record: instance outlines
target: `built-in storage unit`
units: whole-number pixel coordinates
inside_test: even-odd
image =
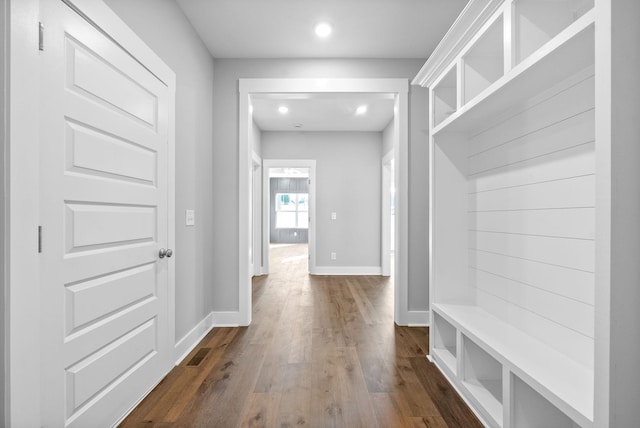
[[[607,253],[597,250],[599,244],[607,247],[610,224],[598,217],[610,209],[605,198],[607,182],[597,182],[608,175],[612,166],[597,153],[606,153],[610,141],[596,141],[597,114],[608,114],[596,105],[596,12],[593,0],[472,0],[413,82],[430,88],[431,109],[430,120],[430,290],[431,312],[430,357],[488,427],[609,427],[609,414],[595,415],[597,408],[607,413],[609,406],[596,403],[595,384],[608,376],[609,368],[605,361],[598,367],[596,322],[609,314],[606,302],[597,302],[596,294],[606,295],[609,284],[604,281],[596,291],[596,270],[611,268]],[[603,346],[608,346],[608,337],[601,337]]]

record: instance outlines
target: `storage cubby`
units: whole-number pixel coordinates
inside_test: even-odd
[[[510,426],[520,428],[577,428],[581,427],[527,384],[516,376],[512,376],[513,406],[511,412],[512,422]]]
[[[493,425],[502,426],[503,415],[502,366],[498,361],[467,337],[463,337],[463,363],[462,384],[469,392],[480,404],[482,409]]]
[[[496,81],[504,75],[504,55],[503,32],[503,19],[501,15],[487,30],[477,41],[462,58],[463,70],[463,74],[462,78],[464,91],[463,94],[463,104],[468,102],[474,98]]]
[[[457,371],[456,367],[457,349],[457,336],[455,327],[440,316],[435,313],[434,318],[433,332],[434,336],[433,356],[437,358],[455,375]]]
[[[516,65],[525,59],[555,37],[564,29],[583,16],[594,7],[594,0],[515,0],[513,17],[514,23],[514,50]]]
[[[456,112],[457,108],[457,84],[456,67],[454,66],[435,86],[433,90],[433,95],[432,106],[434,127],[436,126]]]
[[[551,427],[594,428],[595,329],[596,321],[596,182],[595,89],[595,13],[592,0],[519,0],[499,2],[471,0],[467,9],[472,16],[462,16],[454,25],[468,25],[468,33],[455,26],[443,42],[448,48],[439,47],[415,80],[431,88],[433,124],[430,137],[430,250],[431,352],[435,363],[487,426],[510,428]],[[459,108],[446,118],[442,115],[442,89],[454,80],[457,66]]]

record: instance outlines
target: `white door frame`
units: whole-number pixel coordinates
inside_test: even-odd
[[[9,41],[7,56],[10,79],[7,85],[4,104],[7,109],[8,141],[5,141],[7,186],[5,230],[5,313],[5,417],[4,426],[42,426],[39,403],[41,387],[40,358],[46,352],[40,348],[40,285],[39,270],[33,267],[39,265],[38,249],[39,199],[39,116],[32,108],[40,101],[40,68],[37,23],[47,17],[40,17],[40,0],[6,0]],[[140,40],[138,36],[101,0],[56,0],[63,1],[79,11],[104,33],[115,36],[128,52],[149,69],[168,86],[171,94],[175,94],[176,78],[172,70]],[[175,237],[175,174],[172,160],[175,159],[175,112],[172,105],[170,112],[168,151],[169,160],[168,247],[174,249]],[[169,335],[174,340],[175,310],[175,272],[173,263],[168,263],[169,275]]]
[[[392,181],[391,172],[392,172],[391,163],[394,158],[394,151],[390,150],[382,159],[381,171],[382,175],[381,214],[382,225],[381,246],[381,272],[383,276],[391,276],[391,271],[391,210],[390,202],[391,194],[391,185]]]
[[[309,212],[308,249],[309,253],[308,266],[309,273],[314,274],[316,271],[316,253],[315,249],[316,237],[316,230],[315,226],[316,218],[316,160],[267,159],[263,159],[263,205],[264,209],[263,222],[263,233],[262,237],[263,247],[263,274],[269,274],[269,256],[271,209],[269,172],[271,168],[309,168]]]
[[[239,292],[238,325],[250,325],[252,308],[249,240],[249,234],[251,229],[250,200],[250,180],[251,156],[250,135],[252,118],[249,109],[252,95],[256,94],[371,93],[380,93],[391,94],[395,97],[394,116],[395,133],[394,139],[396,198],[396,216],[394,290],[394,320],[399,325],[408,325],[408,161],[408,80],[388,78],[371,79],[239,79],[239,145],[238,149],[239,173],[239,231]]]

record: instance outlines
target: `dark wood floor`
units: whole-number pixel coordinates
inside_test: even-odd
[[[306,246],[275,247],[271,253],[272,274],[253,281],[253,322],[248,328],[215,328],[180,365],[176,366],[123,423],[122,427],[366,427],[450,427],[473,428],[482,426],[437,370],[425,357],[428,347],[428,328],[396,327],[393,322],[393,286],[388,279],[374,276],[310,276],[306,274]]]

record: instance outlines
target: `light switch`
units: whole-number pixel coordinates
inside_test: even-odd
[[[186,226],[194,226],[195,224],[195,214],[194,210],[186,210],[185,215],[185,222]]]
[[[332,212],[331,215],[331,220],[336,220],[337,218],[337,214],[336,212]]]

